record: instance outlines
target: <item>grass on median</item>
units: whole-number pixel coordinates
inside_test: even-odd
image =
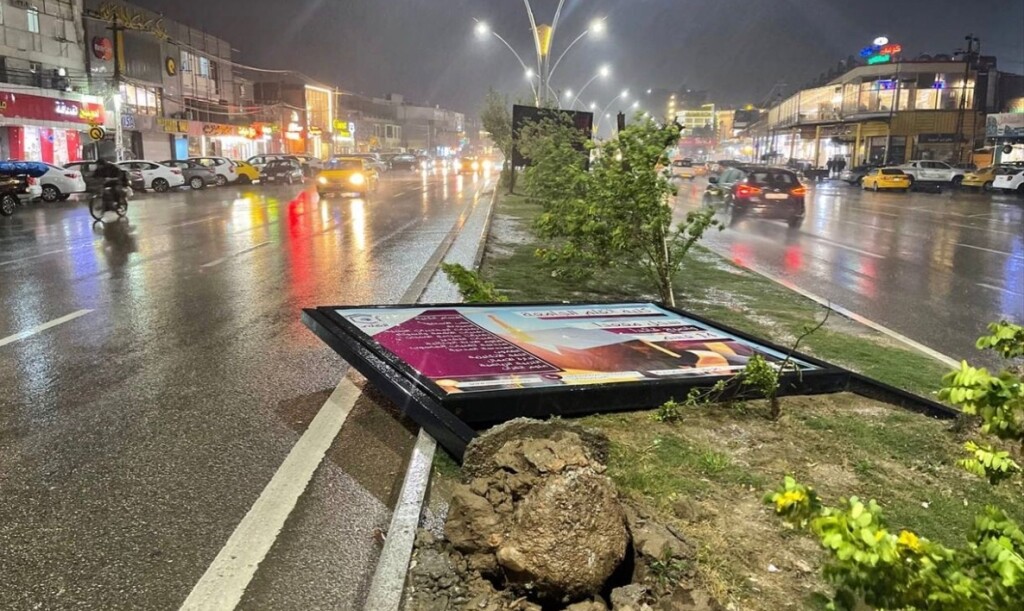
[[[760,499],[788,473],[817,488],[829,503],[850,495],[878,499],[891,526],[909,528],[948,545],[962,545],[976,515],[985,504],[997,504],[1019,520],[1024,520],[1023,490],[1020,483],[994,488],[954,467],[963,440],[950,430],[950,424],[851,394],[836,395],[782,398],[783,418],[774,424],[765,419],[759,402],[684,410],[682,421],[672,424],[652,422],[648,412],[591,416],[584,423],[602,429],[613,442],[608,470],[621,492],[649,506],[700,544],[701,575],[718,598],[748,609],[820,608],[828,589],[817,571],[823,556],[810,538],[785,530]],[[826,310],[816,303],[699,247],[693,252],[676,280],[679,307],[786,346],[824,316]],[[529,229],[540,208],[519,195],[500,198],[481,274],[512,301],[611,300],[647,300],[655,297],[636,274],[624,270],[602,271],[586,284],[553,277],[534,254],[539,244]],[[824,327],[804,340],[801,350],[909,391],[932,397],[947,367],[862,325],[833,314]]]

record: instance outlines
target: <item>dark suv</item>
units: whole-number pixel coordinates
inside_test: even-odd
[[[755,216],[767,219],[785,220],[789,226],[795,228],[801,225],[805,215],[805,198],[806,190],[794,172],[785,169],[763,166],[741,166],[726,169],[719,177],[710,179],[706,199],[718,199],[723,202],[731,216],[730,224],[734,224],[745,217]]]

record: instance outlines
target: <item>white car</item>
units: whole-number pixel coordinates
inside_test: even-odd
[[[128,160],[119,162],[116,164],[123,169],[130,171],[134,170],[140,172],[143,178],[143,188],[161,192],[165,192],[173,188],[181,187],[186,183],[182,170],[147,160]]]
[[[85,181],[81,172],[76,170],[63,168],[49,164],[45,164],[49,170],[37,179],[40,188],[39,197],[46,202],[66,201],[72,194],[85,192],[87,190]]]
[[[236,182],[239,178],[236,167],[233,161],[224,157],[208,156],[204,157],[193,157],[188,159],[213,170],[216,175],[215,179],[217,186],[222,186],[226,184]]]
[[[895,167],[911,177],[912,182],[927,182],[950,183],[954,186],[959,186],[967,170],[956,168],[945,162],[928,160],[915,160]]]
[[[671,176],[674,178],[686,179],[693,181],[697,175],[692,160],[688,159],[678,159],[671,162]]]
[[[992,184],[992,189],[998,191],[1016,191],[1024,196],[1024,169],[1014,169],[1011,173],[1001,174],[997,174],[994,178]]]

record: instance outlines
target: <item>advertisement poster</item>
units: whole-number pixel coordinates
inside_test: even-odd
[[[781,363],[786,355],[651,304],[618,304],[612,305],[524,306],[338,309],[336,313],[425,377],[432,380],[447,393],[459,393],[574,385],[585,385],[730,375],[743,369],[751,356],[758,353],[771,363]],[[813,365],[796,359],[793,364],[801,370],[817,369]]]

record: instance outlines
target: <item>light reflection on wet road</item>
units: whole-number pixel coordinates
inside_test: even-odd
[[[788,229],[783,222],[749,219],[707,237],[705,244],[740,265],[750,267],[781,278],[956,359],[979,359],[973,342],[988,322],[1001,319],[1024,321],[1024,200],[1013,195],[990,195],[946,190],[942,193],[868,193],[839,181],[809,184],[806,219],[800,229]],[[706,180],[681,185],[676,208],[678,217],[700,206]]]
[[[385,303],[397,301],[466,208],[476,209],[485,181],[475,177],[387,175],[378,192],[366,198],[333,197],[321,201],[313,189],[253,186],[144,196],[132,203],[127,221],[95,226],[84,204],[32,205],[0,220],[0,339],[30,330],[85,308],[92,312],[0,347],[0,560],[5,582],[0,591],[0,608],[93,608],[169,609],[180,605],[339,380],[343,362],[299,323],[300,308],[333,303]],[[289,567],[271,551],[269,577],[258,576],[244,605],[267,609],[289,601],[288,580],[274,581],[274,570],[304,573],[322,585],[304,590],[306,603],[349,609],[359,598],[375,553],[372,528],[385,525],[413,436],[402,422],[373,410],[355,411],[353,427],[329,454],[287,526],[304,544],[285,555]]]

